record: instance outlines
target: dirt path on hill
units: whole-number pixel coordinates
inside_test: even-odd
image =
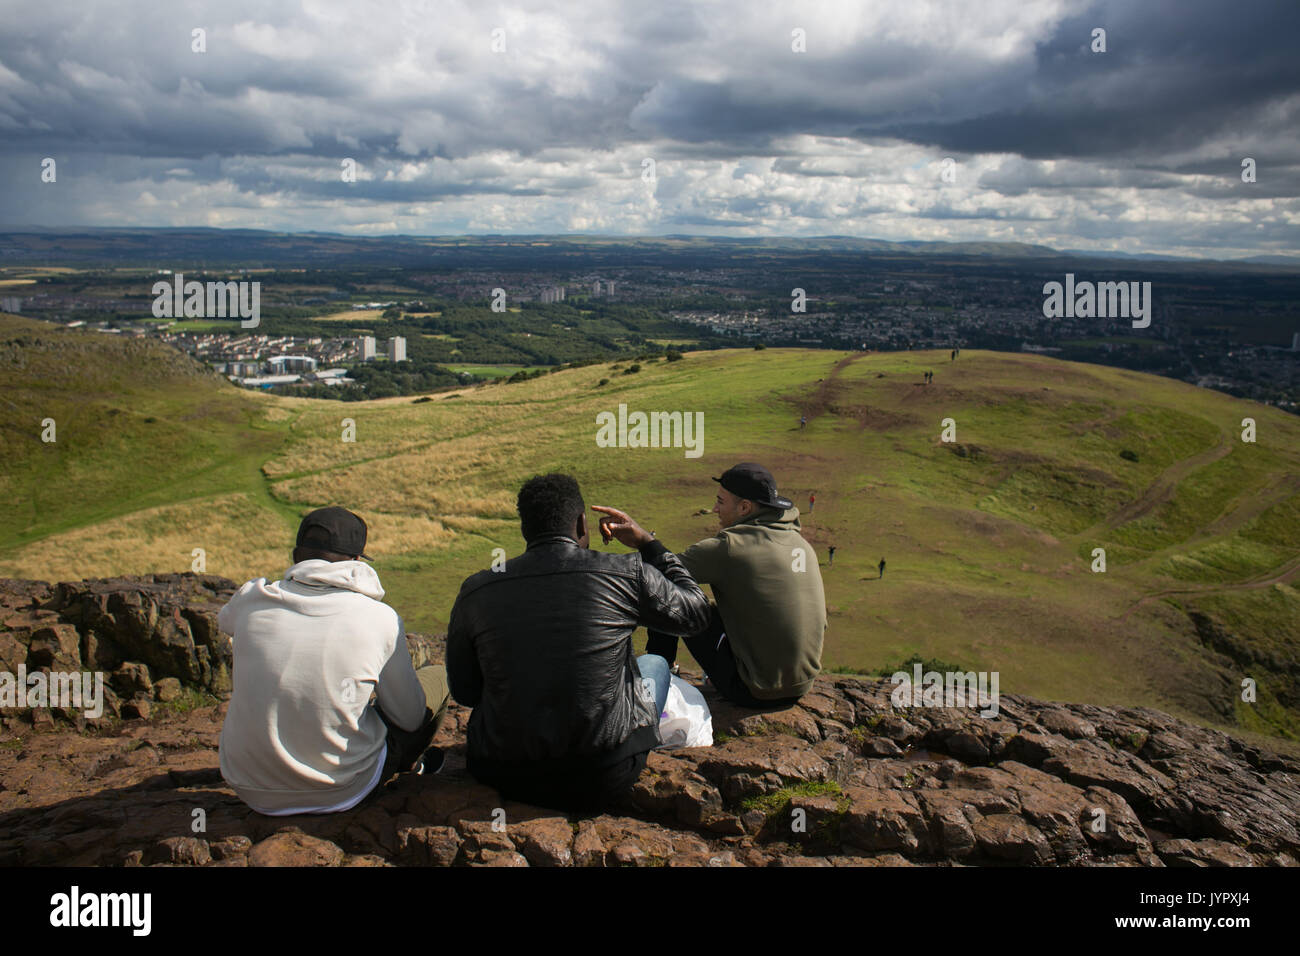
[[[872,353],[857,353],[847,356],[834,364],[830,372],[817,386],[816,390],[803,402],[804,413],[810,422],[825,412],[833,397],[832,392],[839,374],[852,363],[866,357]]]
[[[1259,493],[1240,503],[1232,510],[1217,518],[1198,533],[1198,537],[1209,538],[1231,534],[1270,508],[1283,502],[1300,490],[1300,475],[1287,473]]]
[[[1213,585],[1197,588],[1166,589],[1149,594],[1139,599],[1114,620],[1123,620],[1139,607],[1149,601],[1167,596],[1181,594],[1207,594],[1234,591],[1255,590],[1269,587],[1277,583],[1288,583],[1300,573],[1300,555],[1297,555],[1276,569],[1266,573],[1267,577],[1258,577],[1231,584]]]
[[[1153,552],[1133,565],[1155,566],[1173,554],[1180,554],[1218,538],[1229,536],[1272,507],[1285,501],[1300,490],[1300,475],[1288,474],[1279,478],[1258,493],[1239,500],[1235,506],[1184,540]]]
[[[1227,433],[1221,431],[1216,445],[1212,448],[1176,463],[1163,471],[1151,485],[1137,498],[1122,507],[1108,518],[1073,537],[1084,539],[1107,533],[1124,524],[1142,517],[1172,498],[1179,483],[1195,471],[1228,455],[1233,447]]]

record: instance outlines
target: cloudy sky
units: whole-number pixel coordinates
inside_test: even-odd
[[[0,226],[216,226],[366,234],[589,233],[807,236],[844,235],[900,240],[1007,240],[1083,249],[1231,257],[1300,251],[1300,4],[1292,0],[859,0],[852,2],[589,0],[574,2],[251,0],[80,3],[0,1]],[[1242,160],[1255,160],[1257,182],[1242,182]],[[45,158],[55,159],[56,182],[41,182]],[[1105,52],[1093,52],[1095,29],[1105,29]]]

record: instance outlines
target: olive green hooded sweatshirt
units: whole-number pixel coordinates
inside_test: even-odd
[[[783,511],[768,507],[679,553],[680,559],[698,583],[711,585],[740,676],[756,698],[770,699],[800,696],[808,691],[821,668],[821,657],[827,618],[817,555],[812,545],[802,537],[797,507]]]

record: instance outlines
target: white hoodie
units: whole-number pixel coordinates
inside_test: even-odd
[[[223,777],[249,807],[272,815],[345,809],[359,801],[376,785],[386,751],[384,722],[369,704],[372,690],[388,718],[406,730],[419,729],[427,703],[407,650],[402,619],[380,599],[385,595],[375,571],[363,561],[308,560],[289,567],[283,580],[268,584],[264,577],[246,583],[219,612],[219,627],[233,638],[233,693],[220,737],[220,766]]]

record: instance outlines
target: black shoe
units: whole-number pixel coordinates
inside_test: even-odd
[[[418,775],[434,775],[439,773],[443,767],[445,760],[445,755],[440,747],[429,747],[422,756],[413,771]]]

